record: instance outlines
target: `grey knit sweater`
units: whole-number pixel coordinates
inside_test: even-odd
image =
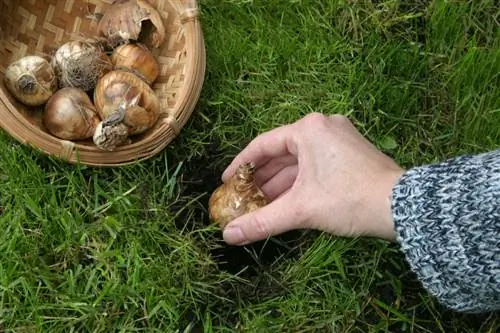
[[[398,241],[411,267],[427,290],[445,305],[458,311],[469,312],[495,311],[500,309],[500,149],[489,153],[456,157],[442,163],[412,168],[405,173],[393,189],[392,209]]]

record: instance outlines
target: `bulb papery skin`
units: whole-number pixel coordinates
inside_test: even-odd
[[[68,140],[82,140],[87,139],[93,136],[96,126],[101,121],[91,100],[83,90],[76,88],[62,88],[55,93],[49,100],[46,105],[43,115],[43,124],[51,134],[61,139]]]
[[[140,134],[151,128],[158,120],[160,113],[160,103],[158,97],[149,85],[135,74],[128,72],[119,70],[115,70],[108,73],[100,79],[94,92],[94,102],[100,117],[104,120],[114,114],[120,109],[125,109],[125,116],[123,121],[129,128],[130,135]]]
[[[214,191],[209,199],[209,217],[212,222],[217,224],[220,228],[224,229],[228,223],[238,217],[256,210],[263,207],[269,203],[269,199],[255,182],[254,174],[255,172],[255,167],[253,163],[246,163],[239,166],[235,174],[225,183],[220,186]]]
[[[164,41],[166,36],[166,32],[161,15],[147,0],[115,0],[103,14],[98,26],[99,36],[106,38],[110,47],[114,48],[119,45],[135,41],[138,41],[144,44],[149,48],[159,48]]]
[[[155,81],[159,74],[159,64],[145,45],[138,43],[129,43],[117,47],[112,54],[111,59],[115,69],[118,69],[131,72],[139,76],[150,85]]]
[[[90,40],[86,41],[75,41],[67,42],[59,47],[52,58],[52,65],[58,78],[60,88],[70,87],[79,88],[88,92],[95,88],[98,80],[105,74],[113,69],[113,65],[111,59],[105,52],[102,47],[98,42]]]
[[[45,104],[58,88],[57,78],[53,69],[50,64],[46,59],[39,56],[30,55],[21,58],[11,63],[5,70],[4,82],[7,89],[14,97],[18,101],[28,106],[39,106]]]

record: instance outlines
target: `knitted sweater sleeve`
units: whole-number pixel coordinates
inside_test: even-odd
[[[417,275],[424,287],[441,302],[454,310],[473,313],[500,310],[500,150],[487,153],[456,157],[440,163],[413,168],[405,172],[393,189],[392,198],[392,210],[397,239],[411,268]]]

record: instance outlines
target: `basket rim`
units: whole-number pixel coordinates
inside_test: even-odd
[[[162,151],[172,140],[176,138],[192,114],[200,97],[206,70],[206,54],[204,38],[199,16],[200,11],[196,0],[186,0],[187,6],[182,6],[178,4],[173,4],[176,8],[182,25],[185,30],[186,48],[193,51],[187,53],[187,59],[185,67],[185,79],[182,92],[176,99],[176,103],[173,108],[175,116],[184,115],[183,119],[161,118],[153,134],[155,140],[149,143],[146,150],[137,150],[144,144],[141,140],[122,146],[111,152],[101,150],[94,146],[57,138],[46,132],[26,119],[11,102],[4,90],[0,90],[0,127],[12,137],[27,147],[72,164],[81,164],[99,167],[113,167],[127,165],[143,161],[152,157]],[[32,138],[38,138],[42,141],[34,145]],[[16,126],[9,126],[9,124],[16,124]]]

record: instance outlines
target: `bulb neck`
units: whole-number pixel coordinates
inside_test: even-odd
[[[246,163],[239,166],[236,173],[237,184],[236,186],[238,191],[242,191],[249,190],[254,184],[255,177],[254,176],[255,170],[255,166],[254,164],[250,162],[251,163]]]

